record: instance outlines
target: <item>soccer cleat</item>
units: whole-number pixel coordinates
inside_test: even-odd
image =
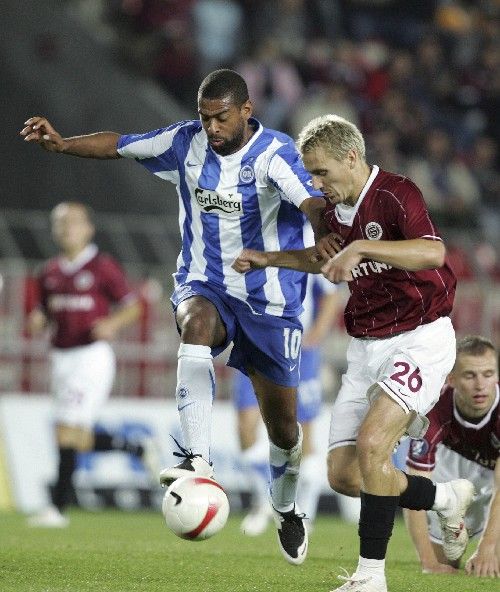
[[[447,511],[445,516],[442,512],[437,512],[440,522],[443,539],[443,551],[446,557],[451,561],[459,560],[465,551],[469,537],[464,521],[465,515],[471,503],[475,492],[473,484],[469,481],[465,479],[457,479],[449,482],[455,496],[455,501],[456,505],[451,514]]]
[[[251,509],[242,521],[240,528],[242,533],[248,536],[259,536],[265,532],[269,523],[273,516],[272,507],[267,503]]]
[[[338,579],[343,580],[345,583],[339,587],[332,590],[331,592],[387,592],[387,587],[385,579],[377,579],[369,575],[362,575],[355,573],[350,577],[345,569],[346,576],[338,575]]]
[[[198,476],[212,478],[214,473],[212,463],[207,462],[200,454],[193,454],[193,452],[183,447],[173,438],[178,447],[181,452],[173,452],[174,456],[180,457],[184,459],[178,464],[173,467],[163,469],[160,473],[160,484],[163,486],[169,486],[172,482],[181,477],[188,476]]]
[[[66,528],[69,524],[69,519],[60,512],[59,509],[54,506],[49,506],[27,519],[28,525],[34,528]]]
[[[272,508],[274,520],[277,527],[278,540],[281,551],[287,561],[292,564],[297,565],[302,564],[306,557],[308,546],[308,534],[304,524],[305,514],[299,514],[296,503],[294,509],[288,512],[280,512]]]

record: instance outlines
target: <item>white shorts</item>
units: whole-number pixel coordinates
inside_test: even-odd
[[[54,414],[56,423],[76,427],[91,428],[102,405],[109,398],[115,375],[116,365],[115,356],[110,344],[104,341],[99,341],[89,345],[67,349],[53,350],[51,354],[52,367],[51,378],[51,388],[55,398],[54,405]]]
[[[445,482],[459,478],[466,478],[474,483],[476,493],[465,517],[465,525],[471,537],[478,536],[482,531],[486,522],[490,502],[493,494],[494,480],[494,471],[481,466],[473,461],[467,459],[443,445],[439,445],[436,452],[436,464],[432,476],[433,482]],[[436,512],[430,510],[427,514],[430,538],[434,543],[442,544],[442,536],[439,522]]]
[[[415,329],[389,338],[379,339],[368,339],[352,338],[347,351],[348,368],[342,379],[341,387],[332,409],[328,450],[343,446],[355,445],[360,426],[369,409],[368,391],[375,385],[381,387],[406,413],[417,412],[419,418],[424,416],[436,403],[445,380],[454,365],[456,353],[455,333],[449,317],[442,317],[431,323],[419,326]],[[423,418],[427,427],[427,419]],[[420,437],[412,433],[412,437]]]

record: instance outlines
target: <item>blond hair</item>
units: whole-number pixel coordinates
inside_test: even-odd
[[[337,160],[341,161],[346,157],[349,150],[355,150],[360,158],[365,159],[365,144],[364,139],[360,131],[354,124],[339,116],[332,114],[328,114],[316,118],[312,120],[303,128],[298,137],[297,143],[299,151],[303,154],[318,148],[322,148]]]

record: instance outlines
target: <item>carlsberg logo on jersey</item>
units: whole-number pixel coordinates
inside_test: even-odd
[[[242,215],[242,197],[236,194],[229,194],[226,196],[221,195],[215,191],[198,188],[195,189],[195,197],[197,202],[203,211],[214,214],[221,214],[219,213]]]

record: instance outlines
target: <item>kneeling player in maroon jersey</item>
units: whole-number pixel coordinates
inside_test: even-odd
[[[500,577],[500,463],[497,462],[500,448],[500,400],[498,378],[498,356],[494,346],[490,341],[480,336],[468,336],[458,341],[456,362],[438,402],[428,415],[430,426],[423,439],[412,440],[407,461],[410,474],[428,476],[439,482],[465,477],[473,482],[477,493],[465,517],[465,525],[471,536],[482,534],[477,549],[465,564],[466,573],[478,576]],[[460,558],[450,562],[443,554],[440,526],[434,513],[428,513],[405,510],[405,519],[425,573],[445,573],[456,571]]]
[[[438,511],[444,526],[444,550],[451,555],[462,552],[468,540],[463,518],[474,492],[473,484],[464,479],[436,485],[429,479],[403,473],[392,465],[392,451],[404,433],[421,438],[428,424],[425,415],[437,401],[442,386],[455,361],[455,335],[449,316],[453,303],[456,280],[445,259],[445,248],[438,232],[430,218],[420,190],[407,177],[386,172],[366,162],[364,138],[356,126],[337,115],[326,115],[311,121],[299,134],[298,145],[306,168],[311,174],[314,188],[322,191],[327,201],[322,220],[330,233],[320,238],[314,247],[302,250],[266,252],[244,249],[233,265],[240,273],[271,266],[322,274],[333,282],[347,281],[351,292],[344,315],[347,331],[352,337],[347,353],[348,367],[332,411],[328,459],[329,483],[337,492],[353,496],[361,495],[360,538],[360,555],[357,569],[338,590],[354,592],[386,592],[385,557],[398,505],[413,509],[432,509]]]

